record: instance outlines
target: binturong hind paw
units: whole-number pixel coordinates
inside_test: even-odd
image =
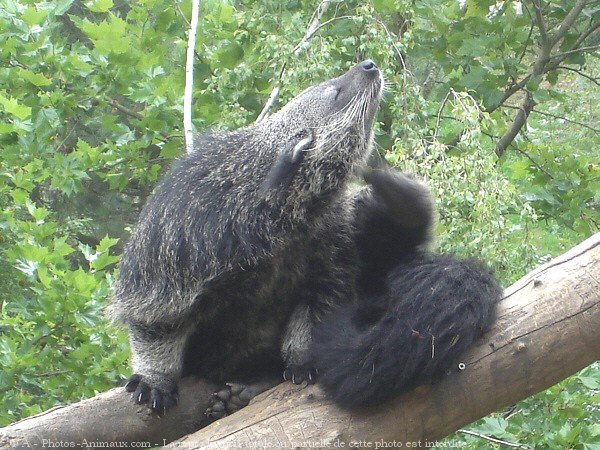
[[[225,387],[212,395],[209,405],[205,413],[208,417],[215,420],[220,419],[237,411],[248,405],[251,400],[256,396],[277,384],[276,380],[270,380],[262,382],[250,384],[236,383],[227,383]]]
[[[306,381],[307,384],[314,384],[316,381],[316,369],[306,363],[301,365],[289,365],[285,370],[283,374],[284,381],[290,381],[295,384],[300,384]]]
[[[157,388],[155,383],[151,383],[147,378],[139,374],[133,374],[127,381],[124,387],[127,392],[133,393],[133,399],[138,404],[148,404],[151,411],[159,416],[164,416],[166,412],[177,404],[178,400],[177,388],[174,383],[168,383],[166,387]]]

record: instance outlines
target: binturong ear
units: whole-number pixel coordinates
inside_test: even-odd
[[[296,134],[297,138],[294,145],[284,149],[275,161],[267,176],[263,186],[265,190],[271,190],[283,186],[292,179],[302,162],[306,153],[312,146],[314,138],[310,130],[304,130]]]

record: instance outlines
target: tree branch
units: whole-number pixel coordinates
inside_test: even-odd
[[[599,134],[600,130],[592,127],[584,123],[580,122],[561,116],[546,112],[535,109],[532,109],[531,113],[534,113],[550,117],[557,119],[563,120],[566,122],[574,124],[588,129]],[[504,105],[504,107],[512,109],[519,109],[521,108],[509,105]]]
[[[209,448],[262,448],[269,442],[271,447],[307,447],[312,443],[333,444],[353,441],[378,442],[412,442],[438,439],[483,416],[551,386],[600,358],[600,254],[600,232],[573,249],[525,276],[506,290],[504,299],[498,306],[496,322],[492,329],[461,361],[462,370],[455,370],[435,384],[418,388],[384,404],[351,412],[340,410],[315,386],[305,387],[284,383],[261,395],[247,407],[168,447],[192,449]],[[90,442],[148,442],[154,445],[162,445],[204,424],[202,417],[214,385],[186,379],[180,387],[180,404],[163,418],[150,417],[146,407],[136,406],[121,387],[70,406],[55,409],[0,429],[0,448],[34,447],[53,442],[72,442],[78,447],[84,439]]]
[[[330,4],[331,0],[322,0],[314,11],[311,19],[303,37],[293,49],[291,53],[295,55],[309,42],[316,32],[320,28],[319,24],[323,16]],[[260,122],[265,118],[277,99],[281,88],[281,84],[287,64],[287,60],[285,60],[282,65],[274,88],[269,96],[268,100],[255,122]]]
[[[600,77],[593,77],[575,68],[570,67],[566,66],[559,66],[556,68],[560,69],[572,71],[583,77],[596,84],[600,86]]]
[[[600,328],[600,232],[568,252],[527,275],[506,290],[504,299],[499,306],[497,322],[476,348],[463,358],[465,370],[453,372],[434,385],[421,387],[385,404],[350,412],[335,407],[316,386],[298,387],[285,383],[260,396],[249,407],[167,447],[193,449],[244,447],[252,446],[277,448],[298,446],[304,448],[319,441],[324,446],[355,441],[391,443],[430,442],[443,437],[478,418],[546,388],[600,358],[600,342],[597,338]]]
[[[487,441],[492,442],[497,444],[501,444],[509,447],[523,449],[529,449],[530,447],[526,445],[517,444],[505,441],[488,436],[482,434],[467,430],[460,429],[456,432],[473,436],[478,437]]]
[[[580,35],[575,42],[572,47],[573,48],[577,48],[593,33],[597,30],[600,29],[600,20],[599,22],[593,23],[592,24],[587,30],[580,34]]]
[[[553,59],[558,59],[562,62],[567,57],[573,54],[583,52],[588,52],[600,49],[600,45],[593,45],[595,46],[582,47],[574,48],[568,51],[563,52],[554,54],[549,57]]]
[[[503,155],[506,149],[516,137],[526,122],[528,117],[535,105],[532,95],[529,91],[527,91],[524,99],[511,125],[497,143],[495,148],[495,152],[499,157]]]
[[[578,0],[574,7],[572,8],[562,22],[559,27],[550,40],[550,47],[551,49],[564,37],[567,32],[573,25],[575,21],[585,6],[587,2],[586,0]]]
[[[186,56],[185,82],[184,95],[184,103],[183,107],[185,144],[187,153],[191,153],[194,149],[193,134],[192,112],[193,90],[193,74],[196,36],[199,14],[199,0],[191,0],[192,14],[188,34],[188,40]]]
[[[510,147],[514,148],[516,151],[526,157],[538,170],[546,175],[550,179],[555,179],[555,177],[551,174],[538,163],[533,157],[523,150],[517,146],[516,146],[514,142],[511,142]],[[492,141],[501,137],[489,133],[488,132],[482,131],[482,135],[483,134],[489,137]]]
[[[541,46],[548,48],[551,48],[549,40],[547,35],[547,31],[540,4],[538,0],[533,0],[533,4],[535,12],[535,21],[537,24],[540,33],[541,41]]]
[[[106,97],[106,100],[108,104],[122,113],[138,120],[143,120],[143,115],[138,112],[126,107],[115,100],[110,98]]]
[[[531,37],[533,32],[534,26],[534,24],[532,23],[529,30],[527,38],[523,47],[523,49],[520,55],[518,60],[520,65],[525,55],[530,42],[531,42]]]

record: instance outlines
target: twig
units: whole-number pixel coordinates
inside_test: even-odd
[[[600,21],[595,23],[592,22],[592,25],[586,30],[582,33],[580,35],[575,42],[572,47],[572,49],[577,48],[586,40],[589,35],[593,33],[599,29],[600,27]]]
[[[119,111],[123,113],[139,120],[143,120],[143,115],[122,105],[118,102],[117,101],[110,98],[106,98],[107,103]]]
[[[144,116],[140,113],[131,109],[126,107],[115,100],[108,97],[105,97],[106,102],[111,106],[121,112],[138,120],[143,120]],[[166,142],[176,136],[174,136],[169,134],[163,131],[158,132]]]
[[[450,96],[453,92],[452,88],[451,90],[449,90],[444,99],[438,111],[437,117],[436,119],[436,123],[433,136],[434,140],[437,139],[437,135],[439,130],[439,126],[441,121],[441,115],[446,104]]]
[[[281,87],[279,84],[273,88],[263,109],[259,115],[256,120],[257,123],[263,120],[266,115],[268,112],[273,106],[277,100]]]
[[[387,35],[393,48],[397,54],[401,63],[403,71],[403,81],[406,82],[406,74],[408,74],[412,77],[414,77],[412,73],[408,69],[401,51],[400,50],[397,45],[393,35],[388,29],[386,25],[379,19],[375,19],[378,24],[383,28]]]
[[[581,52],[585,52],[592,51],[600,49],[600,45],[595,45],[593,46],[574,48],[568,51],[563,52],[555,54],[549,57],[553,59],[557,58],[561,60],[561,61],[565,59],[569,55]]]
[[[600,133],[600,130],[592,127],[584,123],[569,119],[565,117],[542,111],[533,108],[531,112],[550,117],[557,119],[563,120],[566,122],[581,126],[590,130],[596,133]],[[512,109],[521,109],[515,106],[509,105],[504,105],[504,107]]]
[[[524,449],[530,449],[530,447],[526,445],[522,444],[518,444],[505,441],[468,430],[460,429],[457,432],[478,437],[487,441],[508,446],[508,447]]]
[[[396,40],[393,35],[388,29],[386,25],[379,19],[375,19],[378,24],[384,29],[391,44],[399,59],[402,66],[402,78],[403,76],[402,92],[403,108],[406,113],[407,107],[407,97],[406,93],[407,75],[409,75],[414,79],[413,75],[408,69],[403,55],[396,43]]]
[[[509,146],[514,149],[519,153],[526,157],[539,171],[543,173],[548,177],[553,180],[556,178],[545,169],[532,157],[526,152],[517,146],[512,142]],[[487,132],[481,129],[482,134],[489,137],[493,141],[500,138],[500,136],[493,134]]]
[[[308,26],[303,37],[290,53],[295,56],[305,44],[309,42],[314,35],[321,27],[320,22],[331,1],[332,0],[322,0],[314,11]],[[276,101],[281,88],[281,84],[287,64],[287,60],[284,61],[280,70],[279,75],[274,87],[269,96],[269,98],[255,122],[259,123],[265,118],[269,111]],[[330,19],[327,23],[331,23]]]
[[[548,177],[553,180],[556,178],[552,175],[546,170],[538,163],[526,152],[517,146],[513,143],[511,143],[511,147],[531,161],[531,162],[539,171],[543,173]]]
[[[596,84],[600,86],[600,77],[593,77],[575,68],[570,67],[566,66],[559,66],[556,68],[572,71],[583,77]]]
[[[35,378],[43,378],[50,377],[58,375],[66,374],[71,372],[71,370],[58,370],[54,371],[41,373],[38,373],[31,375]]]
[[[311,39],[314,35],[318,31],[322,28],[335,21],[343,19],[349,19],[353,16],[338,16],[330,19],[320,24],[315,28],[305,35],[301,41],[296,45],[292,51],[292,54],[297,54],[301,49],[303,45]]]
[[[174,2],[175,6],[183,20],[185,21],[188,28],[188,30],[191,26],[191,24],[190,22],[186,17],[180,6],[179,1],[175,0]]]
[[[192,0],[192,13],[191,22],[189,26],[186,59],[184,101],[183,110],[184,120],[184,130],[186,151],[189,153],[193,152],[193,142],[192,106],[193,82],[194,51],[195,47],[199,12],[199,0]]]
[[[534,26],[533,22],[530,27],[528,35],[523,48],[522,52],[519,57],[519,64],[521,63],[525,55],[530,42],[534,27]]]

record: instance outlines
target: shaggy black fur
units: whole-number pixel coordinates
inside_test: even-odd
[[[488,330],[494,319],[495,305],[502,295],[502,290],[488,269],[475,260],[460,260],[448,255],[430,254],[420,248],[428,238],[433,215],[432,204],[423,186],[399,174],[381,171],[367,176],[373,187],[374,195],[358,202],[355,238],[362,267],[358,285],[358,301],[354,304],[339,308],[329,315],[313,332],[312,356],[320,385],[341,406],[349,408],[382,402],[423,383],[432,381],[447,372],[482,333]]]
[[[263,122],[241,130],[211,135],[197,142],[195,151],[181,158],[148,201],[123,256],[110,313],[114,319],[129,326],[134,373],[125,386],[138,404],[147,404],[159,415],[176,405],[178,380],[190,373],[218,383],[239,382],[216,395],[208,414],[218,418],[246,404],[250,396],[267,388],[280,373],[294,382],[314,382],[316,373],[326,391],[344,407],[377,402],[444,373],[492,321],[494,305],[501,291],[490,274],[476,263],[426,254],[422,248],[427,243],[434,214],[428,190],[415,180],[389,170],[372,170],[363,174],[368,186],[357,190],[348,189],[371,152],[372,127],[384,80],[372,61],[364,61],[340,77],[309,88]]]

